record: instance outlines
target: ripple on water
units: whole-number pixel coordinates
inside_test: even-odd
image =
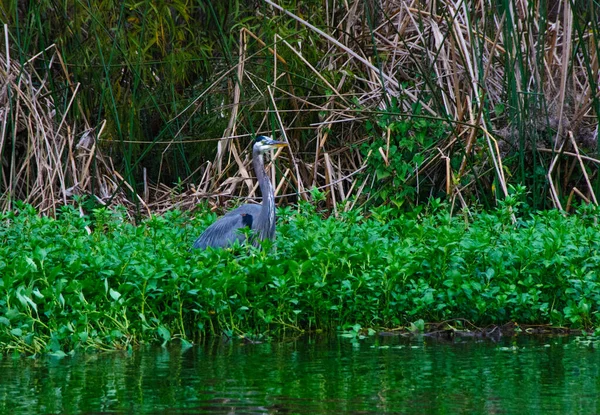
[[[333,414],[343,413],[352,414],[494,413],[555,414],[597,414],[600,391],[600,358],[596,349],[575,344],[571,338],[533,338],[501,339],[497,342],[466,339],[449,342],[428,338],[411,338],[370,338],[353,345],[348,339],[330,338],[318,341],[306,338],[299,341],[252,345],[237,343],[210,343],[184,351],[176,347],[170,349],[148,348],[129,354],[114,353],[85,355],[62,359],[0,359],[0,413],[22,414],[37,413],[138,413]]]

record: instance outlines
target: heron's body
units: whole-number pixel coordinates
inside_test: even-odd
[[[195,241],[193,248],[205,249],[210,246],[213,247],[226,247],[232,244],[237,240],[241,243],[245,240],[245,236],[241,229],[246,227],[252,229],[254,218],[259,216],[261,211],[261,205],[245,204],[227,213],[207,228],[203,234]],[[273,236],[274,234],[274,225],[273,227]]]
[[[274,192],[270,181],[265,172],[263,154],[268,150],[286,145],[285,143],[272,140],[267,137],[258,136],[253,148],[253,164],[263,199],[261,205],[249,204],[243,205],[227,213],[207,228],[201,236],[193,243],[193,248],[205,249],[209,247],[227,247],[236,241],[243,242],[246,237],[240,229],[249,228],[253,231],[254,245],[262,240],[267,239],[273,240],[275,236],[275,213]]]

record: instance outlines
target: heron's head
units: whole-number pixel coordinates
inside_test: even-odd
[[[261,136],[256,136],[255,142],[253,148],[261,153],[263,153],[269,150],[275,149],[281,147],[287,146],[287,142],[273,140],[273,139],[267,136]]]

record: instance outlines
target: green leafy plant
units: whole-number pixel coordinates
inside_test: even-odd
[[[147,342],[188,344],[201,337],[222,334],[258,339],[308,331],[334,331],[342,328],[355,337],[380,328],[400,328],[422,332],[426,322],[465,319],[479,326],[515,321],[525,324],[549,324],[588,329],[599,325],[600,292],[597,269],[600,265],[600,230],[594,223],[594,211],[586,210],[586,216],[564,216],[557,212],[520,213],[515,224],[502,206],[496,211],[476,214],[467,222],[461,217],[451,217],[442,204],[432,213],[397,214],[382,206],[368,217],[353,211],[324,219],[306,204],[294,211],[282,209],[275,246],[260,249],[239,244],[228,249],[189,250],[192,241],[215,216],[172,211],[132,225],[123,210],[99,208],[90,216],[82,216],[76,208],[64,207],[56,219],[40,216],[30,205],[18,204],[16,209],[0,215],[0,346],[3,352],[60,354],[80,350],[127,349]]]

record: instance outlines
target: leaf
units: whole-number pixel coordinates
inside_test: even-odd
[[[424,332],[425,330],[425,325],[424,320],[420,319],[412,323],[410,323],[410,327],[409,330],[413,333]]]
[[[121,297],[121,294],[115,290],[111,288],[109,291],[111,298],[116,301]]]
[[[67,356],[67,354],[61,350],[56,350],[56,351],[48,353],[49,356],[61,359]]]
[[[183,338],[180,339],[181,343],[182,351],[188,350],[189,348],[193,347],[193,343],[192,343],[187,340]]]
[[[505,107],[506,106],[502,103],[499,103],[494,106],[494,110],[496,114],[496,116],[500,116],[504,113]]]
[[[17,297],[23,306],[26,306],[28,303],[37,313],[37,307],[36,303],[32,301],[32,299],[28,296],[21,293],[22,289],[16,292]]]
[[[157,334],[158,332],[159,337],[161,337],[164,341],[163,345],[167,342],[171,340],[171,334],[169,330],[163,326],[159,326],[157,329]]]
[[[48,252],[47,250],[40,247],[41,246],[36,246],[34,250],[34,255],[40,262],[45,260],[45,259],[47,256]]]
[[[37,271],[38,269],[37,265],[36,264],[33,259],[29,257],[25,257],[25,260],[27,264],[28,264],[32,271]]]
[[[383,166],[376,168],[376,173],[378,181],[379,180],[381,180],[390,176],[391,174],[390,170],[386,168]]]

